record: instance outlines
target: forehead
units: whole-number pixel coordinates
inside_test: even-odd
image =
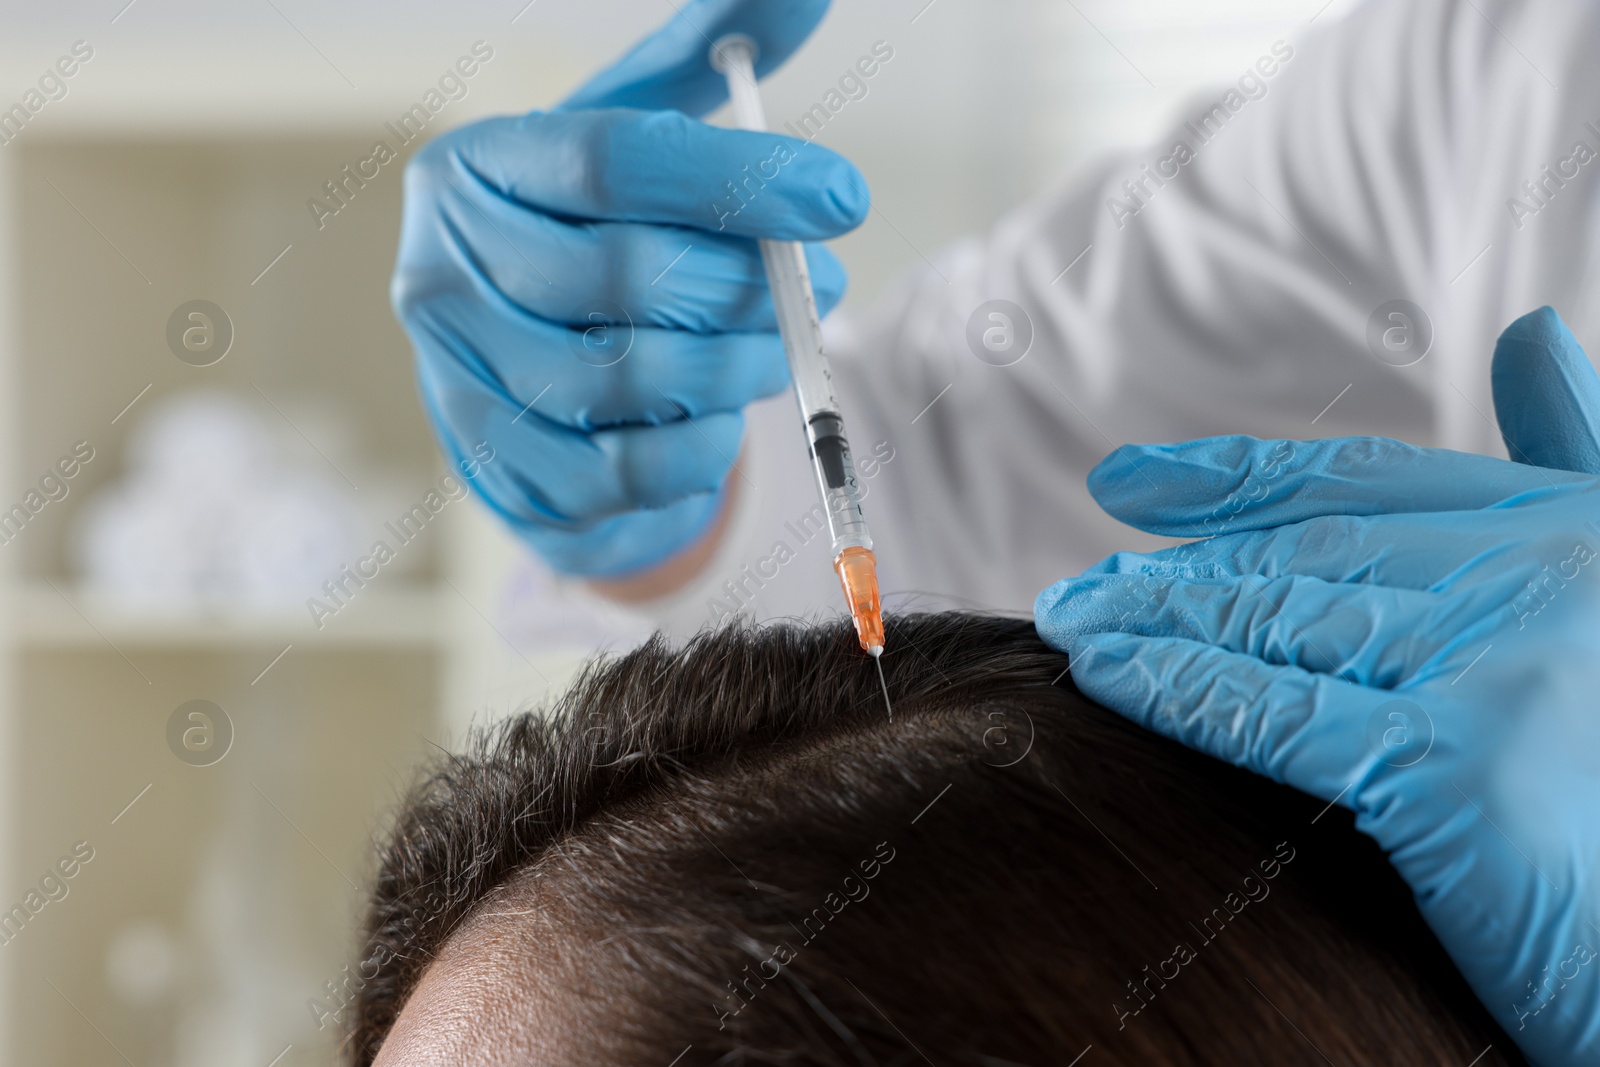
[[[374,1067],[523,1067],[531,1063],[571,1062],[574,1007],[562,993],[569,965],[550,917],[528,895],[500,896],[481,905],[448,940],[404,1006],[375,1061]]]

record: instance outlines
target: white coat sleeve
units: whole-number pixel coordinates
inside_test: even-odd
[[[1572,0],[1382,0],[1303,40],[1263,42],[1260,59],[1234,81],[1186,102],[1157,142],[1104,160],[1063,187],[1007,216],[987,236],[947,249],[872,308],[829,321],[836,389],[864,476],[887,602],[894,607],[970,606],[1027,612],[1038,590],[1110,552],[1154,543],[1099,513],[1083,486],[1086,473],[1118,443],[1236,433],[1293,438],[1372,433],[1489,452],[1499,447],[1486,384],[1494,337],[1516,315],[1550,302],[1584,333],[1600,207],[1600,170],[1574,144],[1600,149],[1600,75],[1593,54],[1600,13]],[[690,627],[738,612],[762,618],[836,610],[841,601],[825,551],[803,521],[815,498],[791,398],[753,409],[734,530],[704,579],[677,601],[679,621]],[[1544,165],[1554,168],[1538,203],[1519,182],[1542,180]],[[1421,308],[1421,320],[1389,317],[1395,300]]]

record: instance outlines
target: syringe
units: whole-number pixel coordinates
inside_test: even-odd
[[[884,633],[873,543],[862,512],[860,487],[831,383],[831,376],[822,343],[821,327],[803,245],[797,241],[761,239],[759,244],[829,529],[835,565],[862,648],[875,657],[882,656]],[[732,34],[719,39],[711,48],[710,63],[725,76],[736,124],[743,129],[761,131],[767,126],[754,72],[756,45],[747,35]]]

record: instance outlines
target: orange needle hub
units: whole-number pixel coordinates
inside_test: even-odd
[[[880,655],[885,643],[879,588],[877,581],[875,555],[870,549],[857,546],[843,549],[833,564],[840,579],[862,648],[875,656]]]

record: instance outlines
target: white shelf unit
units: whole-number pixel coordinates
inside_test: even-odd
[[[302,608],[267,611],[143,610],[39,578],[18,584],[14,604],[20,620],[14,637],[18,646],[28,649],[227,649],[258,646],[431,648],[444,645],[451,637],[446,622],[456,594],[442,583],[372,588],[319,632],[309,621],[309,612]]]
[[[141,609],[83,588],[66,545],[81,503],[124,474],[128,436],[154,402],[198,386],[250,396],[255,385],[286,407],[303,397],[338,414],[353,453],[381,457],[386,470],[420,495],[442,472],[408,374],[409,348],[388,310],[385,286],[398,218],[399,179],[369,187],[360,205],[321,234],[301,222],[305,199],[366,131],[276,137],[40,135],[0,153],[6,319],[0,497],[17,496],[76,439],[92,440],[97,456],[54,501],[0,549],[5,578],[0,608],[6,818],[0,896],[10,907],[77,841],[88,841],[96,858],[0,952],[7,1011],[0,1064],[89,1064],[130,1058],[142,1066],[263,1065],[291,1045],[279,1067],[334,1063],[335,1031],[319,1028],[305,1003],[340,973],[352,946],[373,831],[413,768],[444,735],[440,710],[461,673],[450,661],[464,643],[478,642],[493,607],[493,577],[473,569],[485,521],[461,505],[437,518],[409,552],[410,572],[381,576],[319,630],[306,609]],[[166,350],[164,320],[176,304],[199,296],[222,304],[235,323],[235,347],[214,367],[192,368]],[[167,747],[166,721],[180,703],[213,699],[233,721],[233,748],[213,767],[187,766]],[[107,972],[116,953],[148,971],[143,993]],[[263,278],[260,268],[288,243],[293,249]],[[162,943],[172,967],[166,979],[154,975]],[[111,419],[149,385],[127,415]]]

